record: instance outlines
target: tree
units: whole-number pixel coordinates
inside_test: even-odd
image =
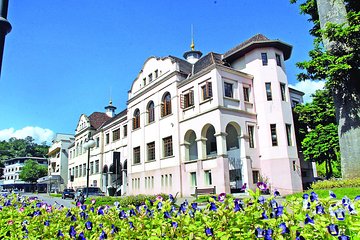
[[[19,175],[19,178],[24,181],[26,182],[35,183],[37,180],[38,179],[47,175],[47,167],[43,165],[42,165],[37,162],[33,160],[26,160],[24,165]]]
[[[301,143],[301,149],[304,156],[304,160],[309,161],[315,161],[319,166],[324,163],[325,171],[325,178],[331,178],[335,172],[335,177],[341,177],[337,174],[340,172],[340,164],[339,143],[338,139],[334,105],[330,91],[326,89],[322,90],[318,90],[312,95],[313,99],[312,102],[304,104],[298,105],[294,108],[295,123],[299,132],[297,141]]]
[[[310,34],[315,37],[314,44],[314,49],[309,52],[310,60],[297,64],[300,69],[304,69],[306,71],[298,75],[298,80],[313,79],[311,80],[327,79],[326,86],[330,90],[334,100],[341,156],[341,165],[343,178],[351,178],[360,176],[360,107],[360,52],[360,1],[356,0],[337,0],[304,0],[300,5],[301,13],[310,15],[310,21],[314,23],[314,27],[310,30]],[[299,0],[289,0],[294,3]]]

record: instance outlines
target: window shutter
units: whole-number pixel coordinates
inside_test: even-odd
[[[184,97],[184,96],[182,93],[180,96],[180,108],[183,109],[185,108]]]
[[[194,104],[194,91],[192,90],[190,90],[189,95],[189,106],[193,106]]]
[[[161,117],[164,117],[165,113],[165,106],[164,105],[166,104],[162,103],[161,104]]]

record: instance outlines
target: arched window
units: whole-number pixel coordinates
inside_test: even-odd
[[[171,95],[167,92],[164,96],[162,102],[162,109],[161,116],[163,117],[168,115],[171,114]]]
[[[152,101],[151,100],[148,104],[147,110],[148,118],[148,123],[154,122],[155,118],[154,106],[154,102]]]
[[[139,109],[137,109],[134,111],[133,120],[133,129],[136,129],[140,127],[140,113]]]

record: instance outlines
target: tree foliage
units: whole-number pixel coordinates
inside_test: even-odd
[[[16,157],[44,157],[48,152],[49,146],[46,145],[46,143],[39,144],[35,143],[33,137],[29,136],[24,139],[21,139],[11,138],[7,141],[0,141],[0,160],[3,160]]]
[[[42,165],[37,162],[33,160],[26,160],[24,165],[19,175],[19,178],[24,181],[33,183],[37,181],[37,179],[38,179],[47,175],[47,167],[43,165]]]
[[[340,169],[339,141],[338,140],[337,129],[334,104],[329,90],[326,89],[322,90],[317,90],[313,96],[312,102],[301,105],[297,105],[294,110],[297,121],[297,126],[299,133],[299,142],[301,142],[301,147],[305,161],[314,161],[318,163],[319,169],[321,169],[320,165],[324,163],[325,171],[324,175],[328,178],[333,176],[333,173],[336,173],[335,177],[339,177]]]

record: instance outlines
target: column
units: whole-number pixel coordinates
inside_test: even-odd
[[[219,133],[215,133],[214,135],[216,138],[217,150],[217,154],[218,156],[222,156],[227,155],[226,137],[228,134],[225,132],[221,132]]]
[[[247,140],[248,140],[248,136],[243,134],[240,136],[238,136],[239,143],[240,149],[240,158],[242,165],[242,175],[243,183],[247,183],[248,188],[249,187],[251,183],[250,182],[249,175],[250,175],[249,171],[251,170],[251,167],[248,160],[246,156],[246,149],[245,145]]]

